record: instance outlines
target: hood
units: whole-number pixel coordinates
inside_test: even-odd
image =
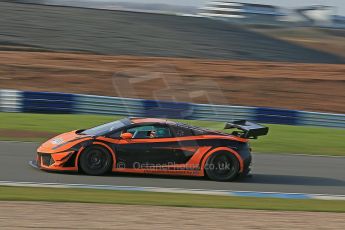
[[[78,130],[73,131],[61,134],[49,140],[44,143],[38,148],[37,152],[48,153],[54,153],[63,151],[67,150],[72,147],[76,144],[86,139],[90,138],[90,136],[86,135],[82,135],[78,134]]]

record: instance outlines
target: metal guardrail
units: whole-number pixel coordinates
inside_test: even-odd
[[[126,116],[149,117],[160,117],[182,119],[219,121],[248,120],[256,122],[274,124],[303,125],[345,128],[345,114],[322,113],[281,109],[257,107],[236,106],[201,104],[184,103],[163,101],[112,97],[88,95],[42,92],[37,92],[10,90],[0,90],[0,112],[21,112],[44,113],[58,113],[91,114],[114,115]]]
[[[300,125],[321,126],[345,128],[345,115],[343,114],[339,114],[321,113],[311,112],[301,111],[299,112],[300,120],[299,126]]]
[[[3,112],[21,112],[22,105],[21,103],[22,99],[21,96],[21,92],[16,90],[0,90],[0,111]]]
[[[85,95],[75,95],[75,101],[74,112],[84,114],[97,114],[112,115],[135,116],[143,116],[142,109],[143,111],[141,100],[137,99],[122,98],[112,97],[99,96]]]

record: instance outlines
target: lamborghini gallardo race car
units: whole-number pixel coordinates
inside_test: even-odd
[[[248,139],[253,139],[268,133],[268,128],[248,121],[237,121],[230,123],[226,123],[225,129],[238,129],[231,134],[197,127],[177,122],[152,118],[126,118],[89,129],[72,131],[58,136],[42,144],[37,151],[37,159],[30,163],[43,170],[56,171],[80,171],[90,175],[102,175],[110,171],[115,172],[195,176],[208,176],[211,180],[224,181],[230,181],[241,175],[246,175],[250,172],[251,158],[251,149],[248,143]]]

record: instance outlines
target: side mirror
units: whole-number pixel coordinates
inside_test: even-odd
[[[128,140],[128,139],[132,139],[133,135],[132,133],[122,133],[120,137],[123,139]]]

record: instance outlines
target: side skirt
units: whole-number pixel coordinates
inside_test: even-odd
[[[114,172],[133,173],[144,174],[148,174],[167,175],[188,176],[196,176],[200,177],[204,176],[204,174],[203,170],[197,169],[186,169],[186,167],[177,167],[175,166],[174,168],[170,167],[164,168],[165,167],[157,168],[115,168],[111,171]]]

